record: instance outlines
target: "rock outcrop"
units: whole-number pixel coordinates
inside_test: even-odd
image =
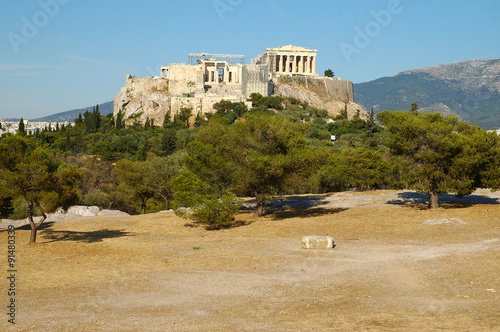
[[[168,81],[160,79],[146,78],[135,78],[128,74],[125,86],[121,88],[114,100],[114,113],[115,117],[120,110],[125,121],[138,121],[143,123],[148,119],[152,120],[157,125],[162,125],[164,118],[170,107],[170,99],[168,91]]]
[[[327,110],[332,116],[340,115],[341,112],[347,104],[348,118],[351,119],[359,112],[359,116],[363,119],[367,120],[370,116],[363,107],[347,98],[341,101],[342,100],[333,99],[327,92],[325,87],[314,85],[311,87],[302,82],[295,82],[281,81],[275,86],[274,95],[285,97],[293,97],[305,102],[314,107]]]
[[[170,111],[172,116],[176,114],[183,108],[192,108],[192,114],[213,112],[213,105],[222,100],[228,100],[234,102],[247,101],[241,90],[234,85],[222,83],[207,85],[203,88],[195,88],[191,81],[174,80],[163,77],[143,78],[138,78],[128,75],[125,86],[121,88],[114,100],[114,117],[122,111],[122,119],[127,123],[139,122],[144,123],[146,119],[153,120],[155,125],[162,125],[166,114]],[[322,77],[290,77],[273,78],[272,83],[266,83],[275,88],[273,95],[285,97],[293,97],[305,102],[314,107],[327,110],[333,116],[339,115],[347,104],[348,117],[352,118],[357,114],[364,119],[368,119],[369,115],[362,107],[354,102],[352,83],[348,81]]]

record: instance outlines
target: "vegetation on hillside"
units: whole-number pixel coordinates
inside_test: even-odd
[[[295,98],[269,97],[253,94],[250,98],[252,106],[249,110],[245,104],[222,101],[214,105],[215,114],[192,114],[192,109],[184,109],[173,117],[168,113],[162,127],[148,121],[144,124],[133,121],[127,126],[121,116],[101,115],[98,107],[79,115],[74,126],[49,127],[32,134],[3,135],[0,142],[0,213],[2,218],[29,217],[34,234],[32,243],[36,241],[36,231],[48,212],[77,203],[121,210],[130,213],[148,213],[174,208],[182,215],[213,229],[232,226],[235,214],[241,207],[241,197],[254,197],[255,213],[260,216],[265,213],[265,204],[277,195],[332,192],[352,189],[367,190],[375,188],[410,188],[429,193],[431,207],[438,207],[437,194],[447,192],[468,196],[477,187],[500,188],[500,137],[451,117],[434,114],[419,114],[417,105],[409,112],[382,112],[377,123],[372,115],[368,122],[358,117],[349,120],[344,114],[333,118],[324,110],[317,109]],[[32,218],[36,215],[43,216],[38,225]]]

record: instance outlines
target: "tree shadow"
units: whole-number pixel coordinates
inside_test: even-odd
[[[294,218],[311,218],[316,217],[338,213],[348,210],[348,208],[332,208],[312,207],[314,208],[301,209],[276,210],[268,214],[272,215],[273,220],[280,220]]]
[[[104,239],[121,237],[126,236],[131,236],[132,234],[123,230],[114,230],[104,229],[96,231],[83,232],[67,231],[56,231],[48,229],[41,233],[42,237],[51,241],[46,242],[48,243],[62,241],[73,241],[78,242],[89,243],[102,242]]]
[[[456,195],[448,194],[439,194],[439,205],[466,205],[470,206],[478,204],[500,204],[500,199],[476,194],[460,197]],[[408,192],[398,193],[398,199],[393,201],[387,202],[387,204],[398,205],[410,205],[427,204],[428,200],[427,194],[423,194],[416,192],[410,191]]]
[[[445,209],[466,208],[474,205],[489,204],[500,204],[500,199],[476,194],[460,197],[450,194],[439,194],[439,207]],[[416,192],[404,192],[402,193],[398,193],[398,199],[386,203],[392,205],[401,205],[420,210],[425,210],[429,209],[428,204],[428,195]]]
[[[51,227],[55,223],[53,222],[44,222],[39,226],[38,231],[47,229]],[[28,223],[18,228],[18,230],[31,230],[31,225]]]
[[[265,203],[265,207],[267,211],[272,211],[282,209],[305,209],[313,207],[320,205],[328,204],[325,198],[320,196],[297,196],[292,196],[280,197]],[[246,212],[251,211],[256,209],[256,203],[255,199],[251,199],[243,204],[241,210]]]
[[[193,221],[191,222],[187,222],[184,226],[184,227],[189,228],[193,228],[204,227],[206,230],[211,231],[226,229],[230,229],[249,225],[254,221],[250,221],[240,220],[237,219],[225,225],[213,224],[205,224]]]

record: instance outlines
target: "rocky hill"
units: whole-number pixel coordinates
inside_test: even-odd
[[[500,128],[500,59],[493,60],[475,60],[446,65],[440,65],[426,68],[409,70],[369,82],[354,85],[355,97],[356,101],[368,110],[374,108],[375,113],[385,110],[408,110],[412,102],[418,102],[421,111],[455,115],[465,121],[477,124],[485,129],[493,129]]]
[[[334,99],[328,92],[321,80],[316,81],[312,80],[307,84],[298,80],[295,82],[289,80],[285,81],[282,81],[275,85],[274,91],[273,95],[285,97],[293,97],[305,102],[314,107],[327,110],[330,115],[334,116],[339,115],[347,104],[348,117],[352,118],[359,112],[360,117],[364,119],[368,119],[369,115],[362,106],[356,103],[349,98],[342,100]]]

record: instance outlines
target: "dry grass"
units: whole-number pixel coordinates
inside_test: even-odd
[[[202,228],[185,227],[185,221],[167,213],[130,217],[90,219],[53,223],[39,233],[39,244],[29,247],[29,230],[17,230],[18,280],[16,330],[25,331],[382,331],[500,331],[500,205],[486,204],[465,206],[451,205],[432,211],[421,206],[377,205],[339,208],[323,201],[304,210],[276,210],[262,218],[255,218],[251,213],[238,215],[238,220],[247,225],[226,230],[208,231]],[[303,235],[331,235],[337,246],[331,251],[300,250],[300,241]],[[425,220],[457,217],[468,224],[423,225]],[[0,324],[2,330],[9,329],[5,315]],[[351,193],[362,198],[364,193]],[[2,289],[8,288],[4,279]]]

